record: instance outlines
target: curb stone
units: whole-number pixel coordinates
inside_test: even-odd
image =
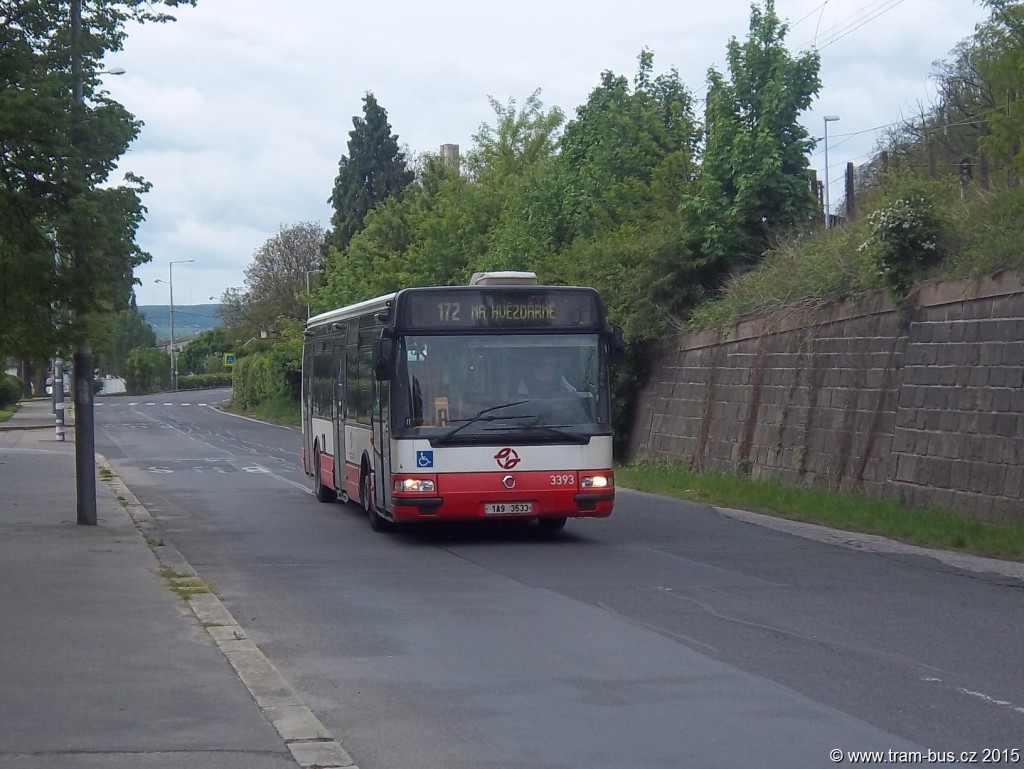
[[[1010,561],[918,546],[889,539],[879,535],[866,534],[830,528],[816,524],[806,523],[742,510],[713,506],[713,510],[722,515],[805,538],[864,552],[905,554],[927,557],[953,567],[977,573],[992,573],[1024,581],[1024,562]]]

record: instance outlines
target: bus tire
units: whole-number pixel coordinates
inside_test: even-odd
[[[322,503],[333,503],[337,498],[337,494],[336,490],[327,486],[322,482],[321,473],[321,455],[319,447],[316,447],[314,453],[314,491],[316,499]]]
[[[567,517],[542,517],[537,519],[540,529],[544,531],[557,531],[562,530],[565,526],[567,521]]]
[[[370,472],[364,472],[361,484],[361,492],[363,507],[369,518],[371,529],[376,532],[385,532],[390,530],[392,525],[391,522],[381,516],[378,511],[372,493]]]

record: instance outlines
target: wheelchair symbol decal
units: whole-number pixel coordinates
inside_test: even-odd
[[[433,451],[422,450],[416,452],[416,463],[419,468],[432,468],[434,463],[433,456]]]

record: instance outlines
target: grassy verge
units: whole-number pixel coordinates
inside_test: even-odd
[[[768,514],[787,519],[818,524],[839,529],[879,535],[905,542],[991,557],[1024,561],[1024,525],[986,523],[935,511],[910,510],[892,501],[850,493],[808,489],[721,473],[697,473],[682,466],[664,463],[638,463],[616,468],[616,482],[618,486],[714,505]]]
[[[781,311],[802,312],[886,289],[886,283],[867,252],[860,249],[873,233],[869,213],[911,190],[927,190],[943,225],[933,236],[947,254],[939,264],[915,268],[915,280],[952,280],[983,277],[1006,269],[1024,272],[1024,188],[1018,187],[986,193],[974,192],[964,201],[953,178],[930,181],[892,178],[888,194],[877,190],[864,198],[857,218],[833,229],[821,230],[781,245],[764,254],[756,269],[742,273],[728,282],[720,296],[696,307],[688,321],[689,328],[697,329],[731,325],[742,319]]]
[[[12,407],[0,408],[0,422],[6,421],[14,414],[17,409],[17,406],[10,406]]]
[[[275,423],[292,426],[299,426],[301,422],[300,407],[294,403],[286,401],[270,401],[262,402],[254,408],[248,409],[241,409],[232,401],[222,405],[223,410],[236,414],[253,417]]]

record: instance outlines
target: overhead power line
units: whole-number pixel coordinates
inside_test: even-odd
[[[835,43],[849,35],[903,3],[906,0],[875,0],[855,13],[841,20],[822,33],[816,30],[814,37],[797,48],[799,50],[815,49],[819,51]],[[818,45],[818,37],[828,40],[824,44]],[[824,13],[824,3],[821,7]]]

